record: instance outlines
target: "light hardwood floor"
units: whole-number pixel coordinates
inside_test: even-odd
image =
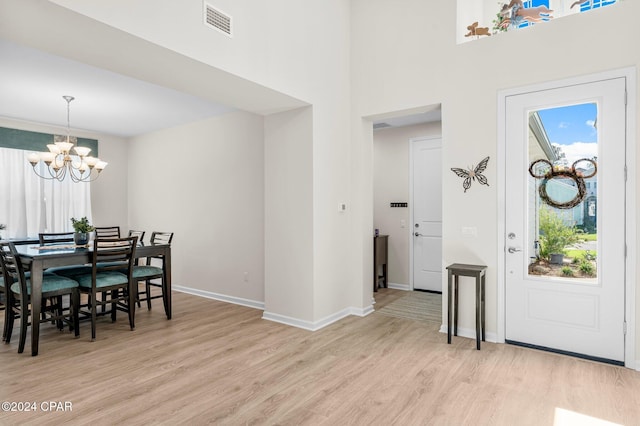
[[[313,333],[261,319],[261,311],[175,292],[173,320],[167,322],[157,299],[151,312],[139,308],[136,317],[136,331],[130,331],[124,314],[113,324],[106,318],[98,325],[96,342],[90,342],[89,324],[82,324],[80,339],[44,324],[38,357],[30,357],[28,343],[24,354],[17,354],[17,335],[10,345],[0,344],[0,401],[37,402],[37,412],[0,412],[0,425],[27,424],[174,424],[407,425],[567,425],[558,421],[567,412],[626,425],[640,425],[640,373],[631,370],[513,346],[485,343],[478,352],[473,339],[455,338],[452,345],[446,345],[446,335],[438,332],[437,326],[373,313],[365,318],[349,317]],[[40,404],[47,401],[72,402],[72,412],[43,412]],[[401,296],[403,292],[383,288],[376,294],[377,308]]]

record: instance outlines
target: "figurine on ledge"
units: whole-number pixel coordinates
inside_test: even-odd
[[[510,25],[517,27],[525,21],[535,23],[541,22],[553,18],[550,13],[554,12],[543,5],[530,8],[524,8],[522,0],[511,0],[510,4],[504,4],[500,13],[505,19],[501,22],[501,26],[506,27]]]
[[[491,34],[488,27],[478,27],[479,23],[477,21],[472,24],[468,26],[467,25],[467,30],[470,32],[466,34],[465,37],[478,36],[487,35],[485,36],[490,36]]]

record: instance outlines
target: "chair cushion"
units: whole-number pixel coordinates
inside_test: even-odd
[[[72,289],[78,287],[78,283],[71,279],[51,274],[52,275],[44,275],[42,285],[42,293],[57,291],[65,289]],[[11,287],[11,289],[15,294],[20,294],[20,288],[19,283],[15,282]],[[31,280],[27,278],[27,289],[29,296],[31,293]]]
[[[0,276],[0,288],[4,288],[5,286],[4,277]],[[25,278],[29,279],[31,274],[28,270],[26,273],[25,271]],[[45,276],[50,275],[54,275],[46,270],[44,273]]]
[[[162,275],[163,271],[161,267],[153,266],[141,265],[137,265],[139,266],[134,266],[132,276],[136,279],[146,278],[146,277]]]
[[[31,274],[31,271],[25,271],[25,278],[30,278]],[[48,270],[45,270],[43,273],[43,275],[53,275],[53,273]]]
[[[121,273],[113,271],[108,271],[104,272],[97,273],[96,278],[96,288],[100,288],[126,284],[128,283],[128,277]],[[74,278],[82,288],[92,288],[92,275],[90,274],[75,276]]]

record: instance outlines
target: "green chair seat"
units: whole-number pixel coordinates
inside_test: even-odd
[[[106,271],[97,273],[96,278],[96,287],[97,289],[119,285],[128,284],[128,277],[124,274],[118,272],[112,271]],[[76,280],[80,287],[85,288],[92,288],[92,275],[90,274],[75,276],[73,280]]]
[[[4,288],[5,286],[4,277],[0,276],[0,288]],[[47,276],[48,275],[54,275],[46,270],[43,275]],[[30,272],[25,272],[25,278],[29,278],[30,276]]]
[[[79,283],[71,279],[64,277],[62,277],[51,274],[52,275],[44,275],[42,285],[42,293],[54,292],[59,290],[77,288]],[[11,291],[17,294],[20,294],[20,285],[16,281],[11,287]],[[26,280],[28,294],[31,295],[31,279]]]
[[[133,268],[132,275],[134,279],[143,279],[147,277],[157,276],[163,274],[163,270],[161,267],[144,265],[138,265]]]

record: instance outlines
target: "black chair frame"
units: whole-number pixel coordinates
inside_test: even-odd
[[[145,282],[145,290],[140,292],[136,284],[138,291],[137,298],[139,305],[141,301],[146,301],[148,310],[151,310],[151,300],[162,298],[165,306],[165,312],[167,311],[166,298],[164,292],[164,286],[166,270],[165,269],[165,261],[164,256],[154,256],[146,258],[146,266],[152,266],[152,259],[159,259],[162,263],[162,267],[157,272],[157,273],[145,275],[134,279]],[[171,244],[173,236],[173,232],[163,232],[153,231],[151,237],[150,244]],[[161,288],[161,294],[151,296],[151,287]],[[155,279],[162,279],[161,283],[151,282]],[[134,272],[135,270],[136,266],[134,266]]]
[[[91,283],[90,287],[81,285],[79,291],[88,295],[88,303],[81,306],[80,313],[82,319],[91,319],[92,341],[96,339],[96,329],[97,317],[110,314],[112,322],[116,322],[116,314],[118,310],[127,312],[131,330],[135,330],[135,311],[136,293],[134,285],[138,283],[132,279],[133,264],[137,242],[137,237],[127,237],[123,238],[112,238],[102,239],[96,238],[93,243],[93,250],[91,254],[91,274],[74,277],[79,283],[85,283],[90,279]],[[110,273],[118,273],[126,277],[126,282],[120,282],[116,284],[97,287],[97,280]],[[102,293],[102,300],[98,300],[97,294]],[[105,309],[107,305],[111,306],[110,311]],[[102,307],[101,312],[97,311],[98,306]]]
[[[22,353],[25,346],[28,326],[31,326],[30,317],[30,292],[22,263],[12,242],[0,242],[0,262],[5,282],[6,311],[5,318],[5,343],[10,343],[15,319],[20,317],[20,336],[18,348],[18,353]],[[70,331],[75,331],[75,337],[79,336],[79,294],[78,287],[72,287],[42,292],[42,298],[51,300],[52,304],[43,308],[43,317],[36,319],[41,323],[53,321],[61,331],[64,323],[68,323]],[[70,294],[71,304],[70,309],[66,312],[61,303],[62,295]],[[15,283],[19,283],[20,293],[12,291],[11,286]],[[60,276],[55,279],[65,279]],[[32,321],[37,320],[31,317]],[[52,301],[60,301],[55,303]]]

